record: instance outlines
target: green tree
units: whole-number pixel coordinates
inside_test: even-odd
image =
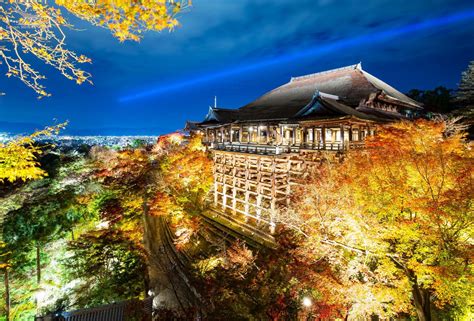
[[[474,105],[474,61],[471,61],[466,71],[463,72],[460,83],[458,89],[456,93],[456,101],[463,107],[468,107],[469,105],[472,109]]]
[[[47,280],[42,279],[43,268],[48,266],[49,257],[57,255],[50,252],[47,246],[72,234],[73,227],[84,220],[87,216],[78,203],[76,197],[87,190],[89,170],[83,168],[85,165],[81,156],[75,156],[55,155],[48,172],[48,178],[29,182],[21,186],[8,195],[1,198],[0,212],[7,217],[3,228],[5,245],[1,262],[8,267],[4,280],[8,282],[7,276],[12,279],[10,289],[13,289],[13,293],[10,297],[13,304],[13,317],[18,314],[27,315],[35,307],[30,304],[35,291],[50,281],[50,272],[46,271]],[[44,154],[37,160],[41,162],[45,158],[52,159]],[[9,305],[6,301],[5,310],[9,310]]]
[[[460,108],[453,113],[456,116],[462,117],[464,122],[469,126],[469,138],[472,140],[474,137],[474,60],[469,65],[467,70],[462,73],[461,80],[458,89],[456,93],[456,102]]]
[[[48,127],[41,131],[37,131],[29,136],[23,137],[18,137],[6,143],[0,143],[0,186],[5,184],[5,182],[13,183],[19,180],[24,181],[38,179],[48,175],[45,171],[41,169],[37,158],[42,152],[42,146],[36,145],[35,139],[56,134],[68,124],[64,123],[56,126]],[[10,312],[10,287],[9,283],[10,271],[9,273],[10,265],[8,261],[9,254],[3,241],[3,225],[5,217],[5,211],[8,211],[8,204],[0,207],[0,267],[4,272],[5,294],[6,318],[8,321]]]
[[[145,281],[146,267],[146,256],[143,249],[139,247],[120,230],[113,228],[83,233],[77,240],[70,243],[68,248],[74,254],[64,262],[69,269],[71,280],[81,280],[74,292],[75,306],[89,307],[112,302],[122,299],[139,298],[143,293],[143,286]]]

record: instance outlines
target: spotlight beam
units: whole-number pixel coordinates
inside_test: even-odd
[[[189,80],[177,81],[173,83],[158,86],[154,88],[124,96],[119,97],[118,101],[123,103],[160,95],[164,93],[226,77],[244,73],[251,71],[268,67],[273,65],[285,63],[304,58],[320,56],[332,52],[340,50],[359,46],[367,44],[372,44],[399,37],[413,33],[450,25],[474,19],[474,8],[467,10],[444,16],[434,18],[396,28],[389,29],[369,34],[338,40],[331,43],[323,44],[305,49],[297,52],[289,53],[283,55],[262,60],[242,66],[235,66],[231,68],[195,77]]]

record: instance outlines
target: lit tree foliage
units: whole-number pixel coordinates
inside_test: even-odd
[[[116,151],[106,148],[94,147],[91,151],[91,156],[96,168],[95,179],[102,184],[104,191],[96,197],[89,205],[94,207],[103,223],[115,227],[124,233],[135,242],[136,246],[142,246],[143,238],[143,231],[142,220],[145,210],[144,205],[148,196],[155,185],[155,180],[156,170],[153,165],[153,161],[154,157],[145,149],[128,149],[120,151]]]
[[[78,1],[56,0],[57,4],[64,7],[70,12],[78,17],[95,25],[104,27],[112,31],[113,35],[121,41],[130,40],[139,41],[143,32],[148,30],[155,31],[161,31],[165,29],[171,30],[178,25],[176,14],[180,12],[183,8],[191,4],[190,1],[156,0],[122,1],[101,0],[95,1]]]
[[[89,58],[67,49],[65,43],[66,37],[62,29],[68,25],[59,9],[45,5],[42,1],[15,1],[0,7],[0,40],[2,44],[0,48],[0,55],[7,69],[6,76],[17,78],[34,91],[41,97],[49,96],[41,82],[46,78],[40,71],[34,68],[28,58],[29,54],[42,62],[58,70],[63,76],[80,84],[86,81],[90,82],[91,75],[79,68],[78,64],[90,62]]]
[[[73,27],[64,16],[64,9],[78,17],[95,25],[110,29],[115,37],[121,41],[130,40],[138,41],[144,32],[148,30],[154,31],[171,30],[177,25],[176,14],[189,5],[189,1],[171,0],[144,0],[136,1],[98,0],[94,1],[84,0],[73,1],[63,0],[55,0],[56,5],[47,4],[45,1],[35,0],[24,1],[14,0],[0,6],[0,55],[7,69],[6,76],[17,78],[37,93],[39,97],[50,96],[42,82],[45,78],[42,72],[33,67],[32,57],[56,69],[66,78],[80,84],[87,82],[91,83],[91,74],[81,69],[80,65],[92,62],[88,57],[77,53],[67,48],[64,29]]]
[[[4,301],[0,302],[0,311],[5,311],[7,315],[9,310],[12,319],[26,319],[31,317],[36,307],[35,300],[35,293],[40,289],[47,290],[49,300],[51,294],[57,294],[62,285],[61,265],[57,262],[64,254],[64,244],[67,239],[74,238],[73,228],[85,221],[93,220],[77,200],[79,195],[87,191],[89,183],[90,171],[81,155],[76,153],[68,154],[50,153],[46,150],[39,160],[43,165],[45,161],[49,166],[43,166],[42,170],[47,171],[48,177],[17,186],[10,193],[0,196],[0,214],[5,216],[5,223],[2,229],[4,233],[5,248],[0,250],[0,263],[8,268],[4,270],[4,281],[9,280],[11,292],[5,285],[5,294],[10,293],[11,311],[10,305]]]
[[[56,126],[48,127],[44,130],[38,131],[29,136],[19,137],[6,143],[0,143],[0,184],[6,181],[13,182],[17,180],[25,181],[31,179],[37,179],[45,176],[45,172],[40,168],[37,160],[37,156],[42,153],[42,148],[35,143],[35,139],[44,136],[50,136],[57,133],[67,125],[64,123]]]
[[[6,182],[14,183],[19,180],[24,182],[28,180],[38,179],[46,176],[46,172],[40,168],[37,158],[42,152],[42,147],[35,144],[35,139],[46,136],[50,136],[57,133],[68,124],[64,123],[56,126],[48,127],[43,130],[35,132],[29,136],[16,138],[6,143],[0,143],[0,186]],[[8,211],[15,207],[20,206],[14,202],[2,202],[0,209],[0,248],[2,244],[3,228],[3,222]]]
[[[139,298],[143,291],[146,269],[146,258],[142,248],[137,248],[134,242],[129,239],[121,231],[112,228],[85,233],[76,241],[69,243],[69,249],[73,254],[65,263],[71,272],[70,280],[80,280],[80,284],[75,287],[75,300],[74,305],[84,307],[97,306],[106,303],[110,303],[122,299]]]
[[[51,160],[46,153],[39,160],[50,168],[43,166],[41,170],[46,171],[49,177],[22,185],[0,201],[0,211],[9,214],[5,231],[7,246],[0,261],[3,267],[9,266],[12,304],[11,316],[28,317],[35,309],[33,289],[46,289],[46,295],[40,307],[53,311],[58,308],[67,309],[77,308],[142,296],[148,288],[147,258],[145,254],[143,215],[164,215],[173,218],[177,247],[186,244],[197,228],[197,220],[187,214],[196,216],[199,209],[205,206],[205,196],[211,184],[210,161],[198,137],[185,142],[181,135],[175,134],[162,138],[153,150],[146,146],[134,149],[117,150],[98,147],[91,148],[88,161],[83,154],[65,163],[69,156],[54,152]],[[240,254],[237,250],[229,254],[230,260],[237,261]],[[62,250],[50,252],[51,246],[59,246]],[[36,276],[42,273],[41,283],[36,282]],[[6,305],[0,304],[0,309],[7,309]],[[65,247],[66,242],[70,243],[69,248]],[[62,261],[61,256],[68,258]],[[50,277],[54,270],[54,278]]]
[[[171,222],[176,232],[177,239],[175,241],[177,247],[181,248],[188,243],[191,237],[199,229],[199,215],[207,206],[206,199],[212,183],[212,163],[202,143],[200,136],[195,136],[184,142],[182,136],[178,134],[173,134],[162,138],[154,148],[154,152],[159,158],[159,170],[156,180],[157,185],[155,194],[149,199],[149,214],[154,216],[165,215],[171,218]]]
[[[351,152],[342,164],[323,164],[311,181],[301,189],[295,210],[300,221],[287,217],[285,222],[300,230],[307,240],[299,254],[309,260],[327,260],[345,287],[351,314],[367,317],[374,314],[387,318],[406,313],[415,313],[421,321],[431,320],[431,310],[443,310],[462,314],[472,306],[473,280],[472,252],[473,248],[473,175],[474,165],[472,144],[464,141],[464,135],[445,122],[431,122],[420,120],[412,123],[404,122],[381,128],[377,135],[366,139],[367,150]]]
[[[109,149],[93,148],[91,154],[98,169],[96,176],[109,194],[97,203],[100,217],[109,224],[110,228],[118,229],[128,238],[134,241],[136,247],[142,247],[145,243],[149,258],[149,269],[151,277],[149,285],[154,288],[161,277],[168,279],[170,271],[163,271],[161,264],[167,264],[167,258],[162,258],[164,263],[156,263],[157,258],[161,262],[162,251],[158,253],[156,244],[165,242],[158,236],[163,230],[163,226],[171,221],[177,249],[184,250],[199,227],[199,210],[205,207],[205,199],[211,183],[211,162],[200,141],[200,137],[195,137],[184,141],[182,134],[172,134],[167,136],[162,136],[157,144],[152,148],[143,147],[138,149],[130,150],[114,151]]]
[[[227,247],[218,246],[215,251],[209,246],[205,247],[197,256],[193,265],[193,269],[196,274],[195,282],[200,288],[203,298],[209,307],[207,312],[210,319],[240,320],[311,320],[315,319],[332,320],[345,317],[347,309],[342,302],[345,294],[338,281],[330,272],[327,261],[321,260],[316,262],[298,254],[300,240],[286,232],[277,237],[279,247],[277,251],[265,249],[249,249],[242,241],[233,242]],[[302,306],[302,298],[307,296],[311,297],[313,302],[311,309]],[[207,256],[202,257],[206,252]]]
[[[185,142],[179,142],[173,143],[175,137],[171,136],[166,144],[174,144],[174,147],[163,147],[166,151],[163,155],[160,163],[161,179],[162,177],[161,189],[174,199],[176,203],[192,215],[198,214],[203,208],[205,199],[212,183],[212,164],[208,155],[204,147],[201,142],[201,136],[196,136],[191,138]],[[156,148],[159,149],[160,145]]]

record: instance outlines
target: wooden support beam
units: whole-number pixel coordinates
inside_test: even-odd
[[[340,126],[340,135],[341,145],[341,149],[343,150],[345,146],[343,145],[345,145],[344,142],[344,126],[342,123]]]
[[[285,137],[284,134],[285,136],[284,126],[280,125],[280,145],[284,145],[285,141]]]
[[[322,142],[322,148],[325,149],[326,147],[326,128],[323,124],[321,131],[322,130],[321,134]]]
[[[218,203],[218,185],[217,178],[215,175],[214,186],[214,206],[217,207]]]

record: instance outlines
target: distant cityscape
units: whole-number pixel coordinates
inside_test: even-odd
[[[71,147],[83,145],[94,146],[94,145],[114,147],[125,147],[130,146],[154,144],[157,140],[159,136],[105,136],[100,135],[94,136],[59,135],[51,137],[39,138],[37,141],[41,143],[53,143],[62,147]],[[0,133],[0,143],[6,143],[18,135],[12,135],[8,133]]]

